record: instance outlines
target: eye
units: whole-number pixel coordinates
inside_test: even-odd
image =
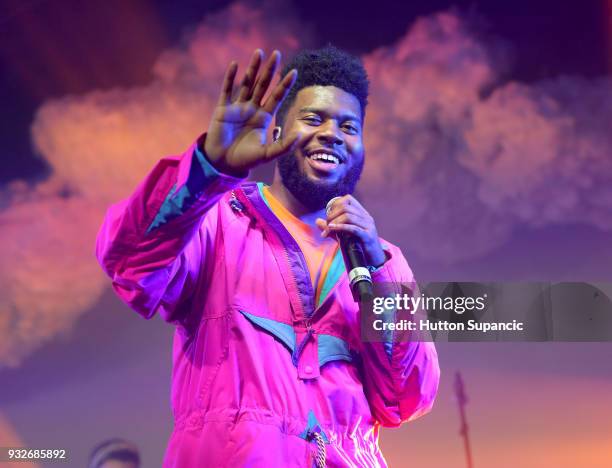
[[[359,132],[359,128],[354,124],[349,122],[347,122],[342,125],[343,130],[348,133],[354,135],[358,133]]]
[[[303,121],[310,125],[317,126],[321,124],[321,119],[317,116],[307,116],[302,118]]]

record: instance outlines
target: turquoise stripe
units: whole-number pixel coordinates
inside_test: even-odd
[[[310,409],[308,416],[307,425],[303,432],[297,436],[303,439],[309,441],[313,440],[313,433],[316,432],[320,434],[325,444],[330,444],[329,439],[325,433],[322,429],[313,411]]]
[[[351,362],[353,358],[352,356],[347,342],[337,337],[331,335],[321,334],[318,337],[318,355],[319,365],[322,366],[329,362],[337,360],[343,360]]]
[[[321,305],[329,293],[335,285],[340,279],[345,270],[344,259],[343,261],[342,253],[340,249],[338,249],[334,257],[326,275],[321,291],[319,295],[319,300],[317,306]]]
[[[296,344],[296,336],[292,326],[284,323],[254,315],[241,310],[240,312],[250,321],[261,328],[262,328],[270,333],[278,339],[289,348],[289,349],[293,354]]]
[[[264,194],[263,187],[264,189],[265,185],[263,182],[258,182],[257,185],[257,187],[259,191],[260,196],[266,204],[271,211],[273,211],[269,203]]]
[[[196,147],[189,174],[188,179],[181,189],[177,191],[176,184],[172,187],[150,225],[147,229],[146,234],[151,232],[183,214],[200,197],[201,193],[219,177],[220,173],[214,168],[197,147]]]
[[[252,323],[271,334],[287,347],[292,354],[296,348],[296,335],[292,326],[272,319],[262,317],[240,310],[241,313]],[[320,367],[331,361],[340,360],[351,362],[353,358],[347,342],[337,337],[331,335],[321,334],[318,337],[318,361]]]

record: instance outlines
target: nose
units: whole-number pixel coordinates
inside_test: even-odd
[[[330,120],[323,125],[319,127],[319,131],[317,134],[317,139],[323,144],[330,146],[338,146],[343,144],[344,140],[343,135],[341,130],[334,120]]]

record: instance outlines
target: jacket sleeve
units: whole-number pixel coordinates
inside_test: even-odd
[[[440,373],[436,349],[431,341],[410,340],[405,334],[396,333],[389,341],[363,342],[362,356],[364,369],[364,390],[375,420],[384,427],[396,427],[407,421],[418,418],[431,410],[438,388]],[[401,283],[408,283],[413,294],[420,295],[412,273],[400,250],[394,247],[391,254],[393,261],[389,260],[378,270],[371,275],[374,283],[386,283],[395,288]]]
[[[210,258],[213,254],[218,221],[218,202],[223,194],[239,185],[242,180],[219,172],[209,163],[196,142],[182,156],[162,158],[129,198],[110,207],[107,212],[96,241],[96,256],[103,269],[112,280],[112,286],[120,298],[145,318],[151,318],[157,311],[167,321],[180,321],[184,312],[179,306],[193,291],[202,269],[212,265]]]

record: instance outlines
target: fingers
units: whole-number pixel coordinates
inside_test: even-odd
[[[332,220],[327,219],[327,225],[326,229],[332,230],[330,226],[345,225],[349,225],[354,226],[362,230],[368,232],[371,228],[371,222],[367,219],[354,214],[344,214]]]
[[[321,218],[317,218],[315,221],[316,225],[322,230],[321,237],[326,237],[331,233],[339,231],[345,231],[353,233],[354,229],[364,235],[366,235],[371,227],[370,220],[358,216],[353,214],[344,214],[332,220],[325,220]],[[346,226],[353,226],[350,228],[346,228]]]
[[[275,49],[264,66],[263,72],[258,79],[253,93],[252,100],[255,105],[259,106],[261,100],[265,94],[280,63],[280,52]]]
[[[353,206],[349,206],[343,207],[339,209],[331,210],[327,215],[327,223],[334,222],[335,220],[346,219],[343,217],[349,217],[366,221],[370,219],[369,215],[360,210]]]
[[[359,238],[362,242],[366,242],[369,237],[368,232],[363,228],[359,226],[353,224],[343,223],[334,223],[330,224],[327,224],[327,226],[320,236],[324,237],[328,237],[330,234],[345,233],[353,235]]]
[[[262,49],[255,50],[239,87],[236,102],[246,102],[250,100],[259,107],[280,64],[281,53],[275,49],[264,66],[261,74],[258,78],[258,73],[263,57]],[[274,88],[272,92],[263,105],[264,111],[274,115],[294,83],[297,77],[297,70],[291,70]],[[233,60],[226,71],[219,99],[219,105],[228,105],[232,100],[232,94],[238,66]]]
[[[363,217],[369,217],[369,213],[365,209],[353,196],[349,195],[345,195],[333,201],[331,208],[327,214],[328,222],[341,215],[345,213],[351,213]]]
[[[345,195],[335,200],[332,205],[330,210],[327,214],[326,225],[322,234],[324,237],[336,231],[343,231],[356,234],[365,239],[371,232],[375,232],[375,227],[374,220],[358,201],[352,195]],[[354,226],[349,229],[345,226]]]
[[[293,69],[278,83],[263,105],[263,110],[273,115],[275,114],[297,78],[297,70]]]
[[[300,132],[286,138],[280,138],[274,142],[266,146],[266,153],[265,157],[268,161],[279,157],[286,154],[289,154],[295,150],[299,143],[301,136]]]
[[[232,61],[229,65],[225,73],[220,95],[218,103],[220,105],[225,105],[230,103],[231,99],[234,82],[238,67],[236,62]]]
[[[238,102],[243,102],[247,101],[251,98],[255,81],[257,74],[259,68],[263,57],[263,51],[260,49],[256,49],[254,52],[244,77],[241,83],[238,98]]]

